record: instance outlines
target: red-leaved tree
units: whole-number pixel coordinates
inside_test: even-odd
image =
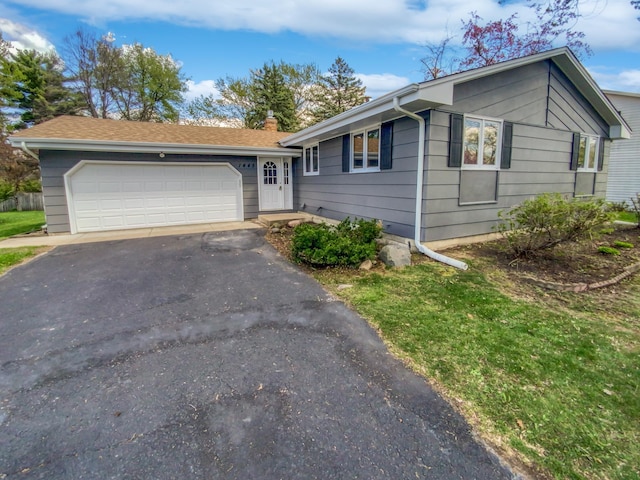
[[[591,50],[584,40],[584,33],[574,29],[581,15],[579,7],[580,0],[559,0],[537,1],[533,0],[527,5],[535,13],[535,21],[520,22],[518,14],[513,14],[507,18],[485,22],[476,12],[472,12],[469,19],[462,22],[462,45],[458,52],[452,47],[450,35],[442,43],[426,45],[427,55],[421,59],[426,80],[463,70],[491,65],[500,62],[541,52],[562,45],[568,46],[580,57],[591,55]],[[452,65],[449,70],[442,69],[446,65]]]

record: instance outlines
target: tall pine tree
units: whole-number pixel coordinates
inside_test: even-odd
[[[285,76],[281,68],[273,62],[269,64],[264,64],[263,68],[252,73],[248,91],[252,109],[248,112],[246,123],[249,128],[263,128],[269,110],[271,110],[278,123],[278,131],[293,132],[299,130],[299,122],[296,112],[296,106],[294,93],[287,83]]]
[[[313,100],[315,107],[313,110],[313,117],[316,122],[325,120],[341,113],[349,109],[366,102],[365,88],[362,84],[362,81],[355,77],[355,72],[341,57],[337,57],[329,69],[328,74],[321,76],[319,80]]]
[[[40,123],[60,115],[76,113],[84,108],[85,104],[80,95],[72,91],[66,84],[70,81],[64,76],[62,62],[55,53],[40,53],[33,50],[21,50],[2,60],[2,76],[11,79],[4,87],[3,95],[9,106],[17,109],[21,112],[19,124],[12,126],[17,129]]]

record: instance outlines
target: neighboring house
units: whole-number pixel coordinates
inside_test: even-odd
[[[610,161],[609,166],[606,197],[608,201],[630,203],[630,198],[635,198],[640,191],[640,93],[635,93],[612,91],[603,91],[623,116],[635,133],[631,139],[613,142],[610,153]]]
[[[388,233],[425,242],[491,233],[500,211],[542,192],[558,192],[572,196],[604,196],[610,140],[629,137],[629,127],[569,49],[562,48],[405,87],[294,134],[259,131],[149,124],[63,117],[11,136],[12,145],[39,152],[49,231],[70,232],[249,218],[266,211],[302,211],[338,220],[348,216],[380,219]]]

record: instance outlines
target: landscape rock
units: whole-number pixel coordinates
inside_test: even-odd
[[[387,245],[382,248],[379,255],[380,260],[388,266],[395,267],[402,267],[411,265],[411,254],[409,248],[406,246],[398,244]]]
[[[272,227],[270,231],[272,232],[270,233],[278,233],[282,230],[278,227]]]
[[[360,270],[370,270],[373,266],[373,264],[371,260],[367,259],[368,260],[363,261],[359,267]]]
[[[303,223],[303,221],[301,220],[292,220],[288,222],[288,227],[293,228],[294,228],[299,225]]]

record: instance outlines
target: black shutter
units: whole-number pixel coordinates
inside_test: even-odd
[[[464,127],[463,115],[459,114],[450,114],[450,137],[448,167],[460,167],[462,162],[463,136],[463,125]]]
[[[350,134],[345,134],[342,139],[342,172],[350,172],[350,146],[351,138]]]
[[[380,170],[388,170],[392,168],[392,148],[393,126],[393,122],[388,122],[381,125],[380,140]]]
[[[509,169],[511,165],[512,142],[513,134],[513,123],[509,122],[504,122],[503,127],[503,132],[502,147],[500,169]]]
[[[570,166],[570,170],[577,170],[578,164],[578,159],[580,148],[580,133],[574,132],[573,135],[573,143],[571,159]]]
[[[600,138],[599,147],[598,160],[597,169],[598,171],[602,171],[604,166],[604,156],[605,142],[604,138]]]

